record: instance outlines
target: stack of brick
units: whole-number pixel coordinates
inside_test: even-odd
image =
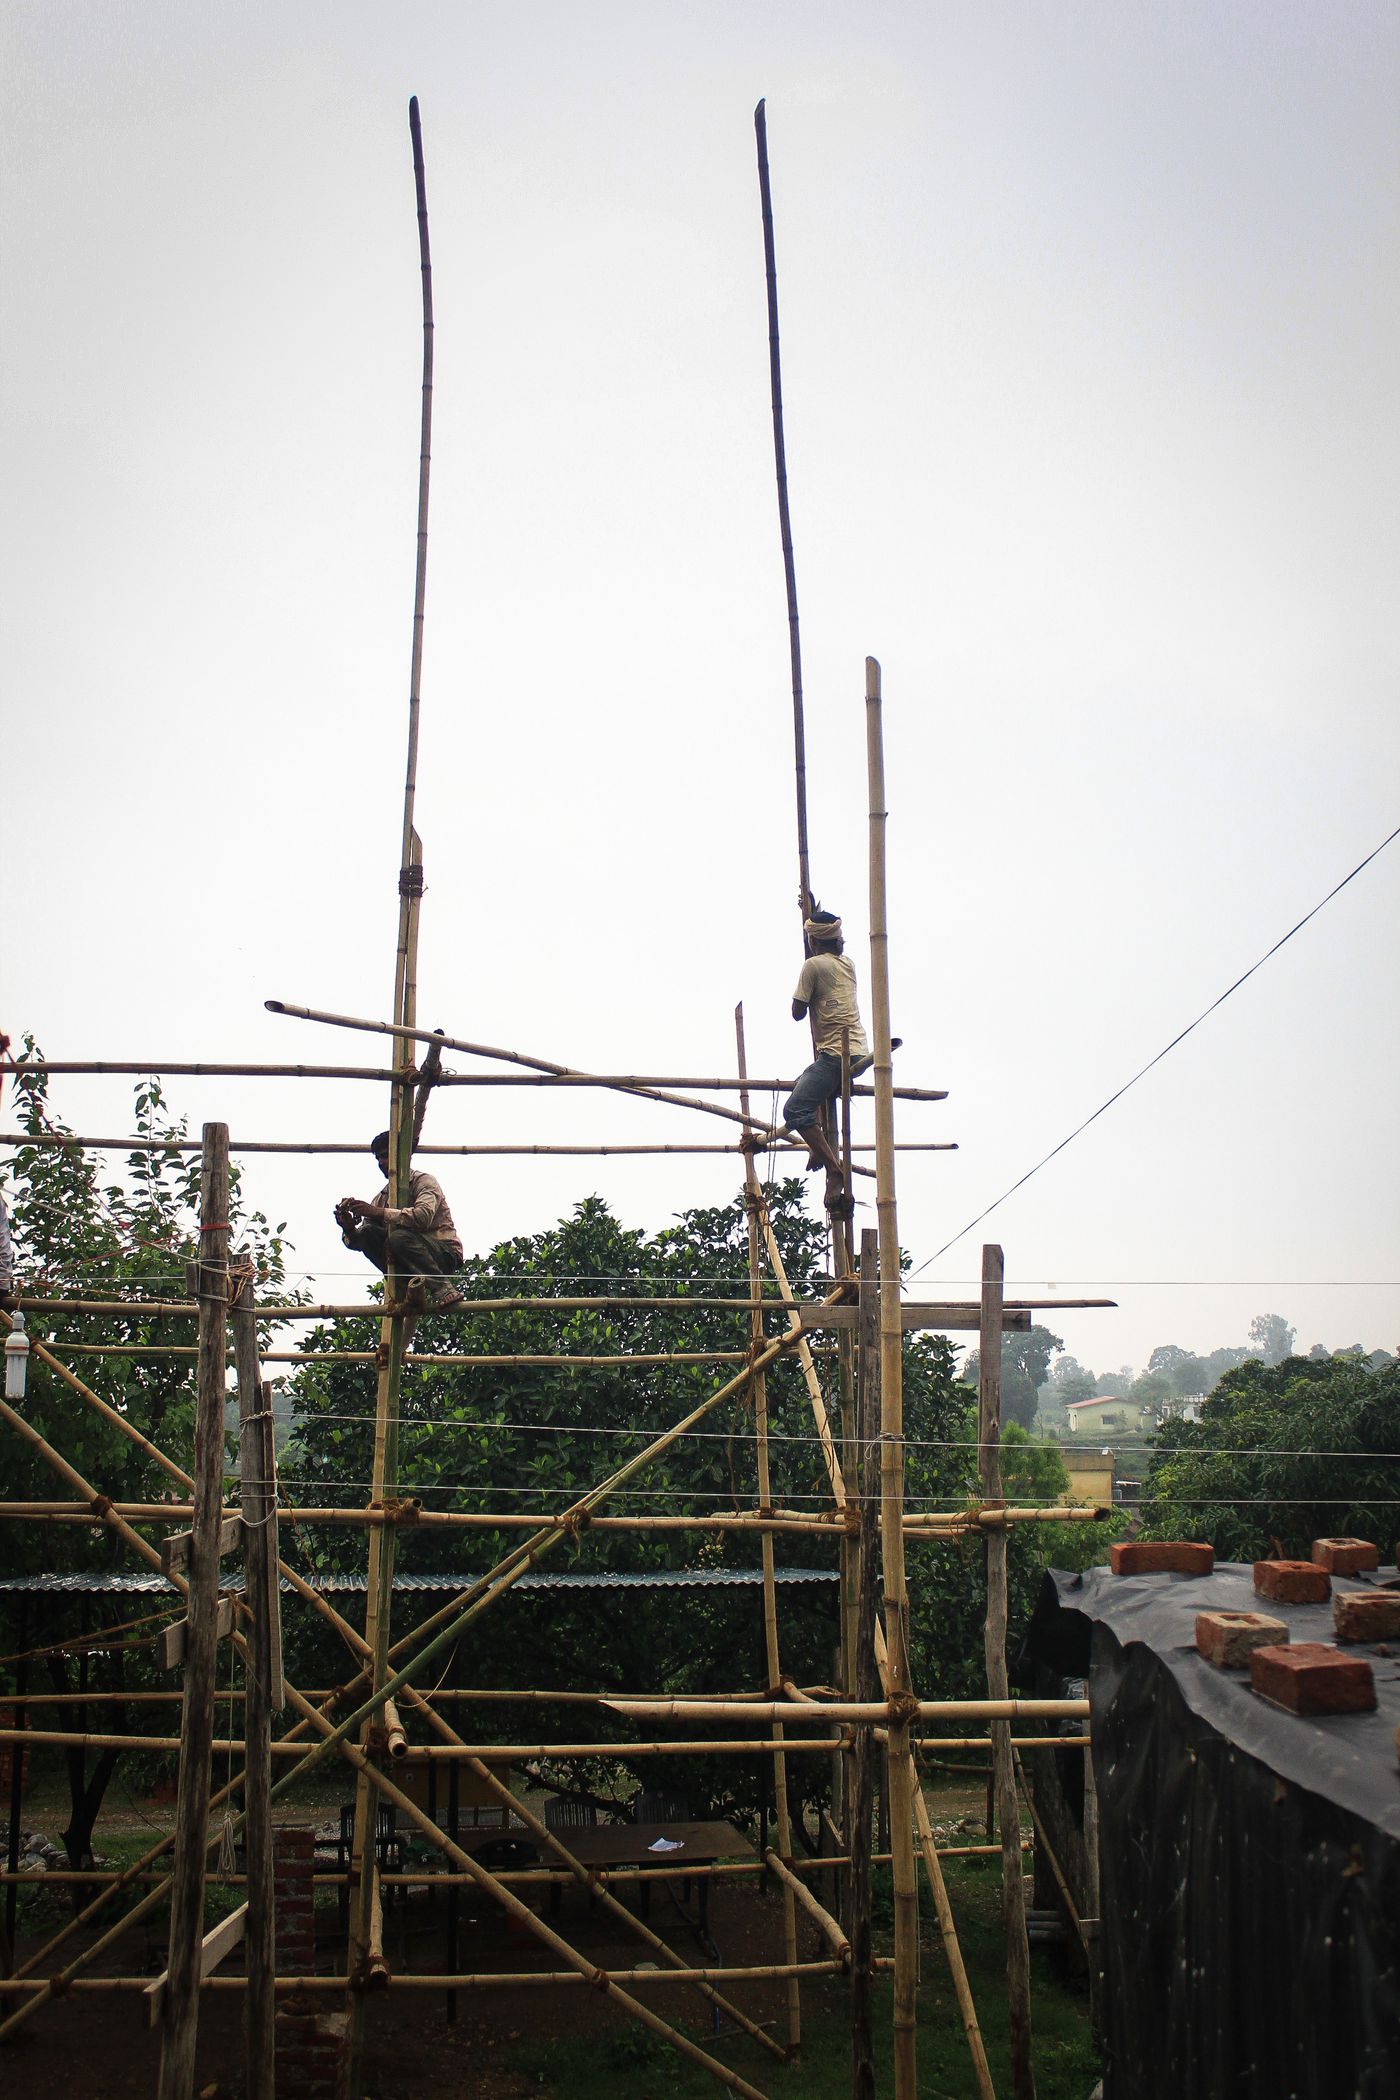
[[[309,1993],[280,2000],[276,2018],[276,2077],[279,2100],[344,2100],[348,2089],[348,2014],[320,2010],[316,1999]],[[280,1828],[275,1835],[274,1868],[278,1974],[307,1975],[315,1973],[314,1891],[314,1832],[308,1828]]]

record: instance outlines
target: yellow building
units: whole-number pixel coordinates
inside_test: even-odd
[[[1114,1501],[1115,1461],[1112,1453],[1067,1447],[1061,1445],[1060,1455],[1069,1477],[1069,1488],[1058,1498],[1064,1505],[1078,1507],[1111,1507]]]

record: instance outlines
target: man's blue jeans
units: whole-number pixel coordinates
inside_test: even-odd
[[[841,1089],[842,1062],[840,1056],[823,1051],[799,1076],[784,1106],[783,1115],[786,1128],[799,1132],[804,1131],[817,1122],[821,1106],[839,1096]]]

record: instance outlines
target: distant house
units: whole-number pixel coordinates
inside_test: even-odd
[[[1160,1415],[1161,1421],[1178,1420],[1193,1422],[1199,1422],[1206,1395],[1193,1395],[1184,1397],[1175,1397],[1164,1402]]]
[[[1126,1396],[1102,1395],[1089,1399],[1068,1403],[1067,1410],[1071,1434],[1087,1433],[1136,1432],[1155,1427],[1155,1408]]]

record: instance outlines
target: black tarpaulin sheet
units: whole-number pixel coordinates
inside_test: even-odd
[[[1194,1619],[1200,1609],[1264,1609],[1287,1622],[1292,1640],[1332,1639],[1331,1607],[1260,1605],[1248,1566],[1223,1564],[1210,1577],[1115,1577],[1105,1569],[1047,1576],[1029,1637],[1032,1656],[1060,1673],[1088,1676],[1100,1833],[1101,1933],[1104,1975],[1105,2100],[1395,2100],[1400,2094],[1400,1777],[1395,1754],[1400,1708],[1400,1659],[1368,1648],[1380,1704],[1376,1714],[1298,1718],[1253,1695],[1247,1673],[1216,1671],[1194,1649]]]

